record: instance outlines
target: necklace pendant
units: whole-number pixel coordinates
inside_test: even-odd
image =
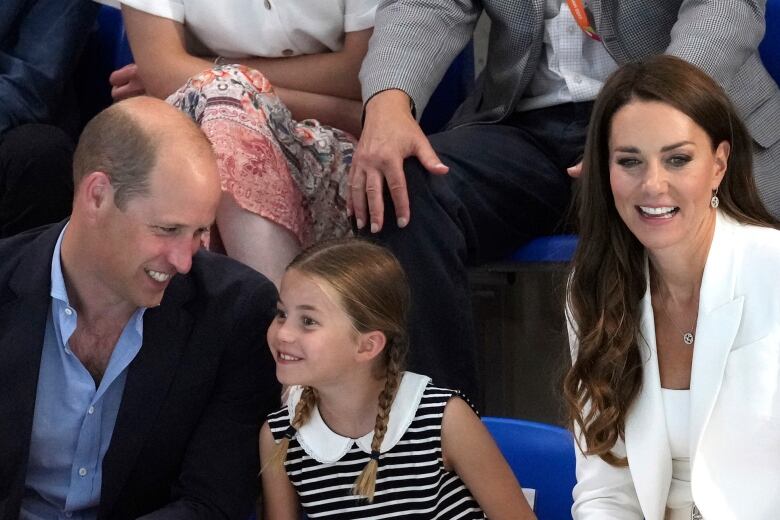
[[[683,334],[683,340],[686,345],[692,345],[694,342],[694,336],[692,332],[687,332]]]

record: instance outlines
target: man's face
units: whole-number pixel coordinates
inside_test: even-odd
[[[183,151],[164,152],[150,173],[148,194],[131,197],[122,211],[109,199],[99,223],[102,238],[96,246],[95,270],[99,280],[103,282],[117,303],[128,303],[135,307],[153,307],[159,305],[169,281],[177,273],[186,273],[191,269],[192,257],[200,246],[202,233],[206,233],[214,220],[220,192],[213,159],[205,154],[188,155]]]

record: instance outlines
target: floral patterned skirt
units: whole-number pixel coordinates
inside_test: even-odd
[[[356,140],[348,133],[319,123],[315,120],[294,121],[287,108],[275,94],[270,83],[260,72],[241,65],[225,65],[197,74],[166,101],[189,115],[202,129],[211,142],[216,156],[223,191],[230,193],[242,208],[277,223],[292,232],[304,247],[323,239],[343,236],[351,232],[346,210],[347,179]]]

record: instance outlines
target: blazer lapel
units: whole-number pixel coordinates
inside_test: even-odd
[[[39,371],[47,317],[50,306],[51,262],[54,246],[64,224],[50,227],[31,243],[9,280],[10,298],[0,305],[0,365],[3,373],[13,377],[0,377],[0,392],[4,397],[0,402],[0,452],[5,454],[1,464],[13,467],[13,484],[9,499],[9,505],[21,499],[26,473],[37,390]],[[14,513],[9,509],[4,518],[10,518]],[[3,508],[0,503],[0,517]]]
[[[643,377],[642,388],[626,420],[625,433],[626,451],[636,491],[644,516],[649,520],[661,520],[664,516],[665,506],[672,475],[671,454],[665,420],[656,347],[655,327],[649,287],[642,300],[642,313],[640,347],[643,357]]]
[[[722,383],[727,359],[741,322],[743,297],[734,297],[737,270],[734,266],[734,242],[738,237],[734,232],[736,224],[718,214],[715,232],[706,263],[702,281],[691,377],[691,444],[692,464],[695,460],[696,450],[717,399]]]
[[[162,303],[159,307],[147,309],[144,315],[143,344],[138,354],[129,367],[124,392],[111,441],[103,462],[103,476],[101,500],[99,517],[105,517],[119,496],[152,427],[172,381],[175,377],[180,358],[185,349],[193,322],[191,314],[182,307],[192,294],[191,283],[188,278],[178,275],[167,289]]]

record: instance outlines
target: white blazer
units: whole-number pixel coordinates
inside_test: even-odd
[[[691,377],[691,474],[693,499],[706,520],[775,520],[780,516],[780,231],[739,224],[719,212],[713,239],[703,274]],[[632,519],[663,520],[672,473],[671,455],[665,422],[655,338],[654,320],[649,289],[643,297],[640,346],[644,358],[642,387],[626,418],[625,441],[615,446],[615,453],[628,456],[629,468],[613,468],[598,457],[586,457],[577,449],[577,484],[574,489],[573,517],[578,520]],[[576,355],[576,339],[570,330],[571,351]]]

